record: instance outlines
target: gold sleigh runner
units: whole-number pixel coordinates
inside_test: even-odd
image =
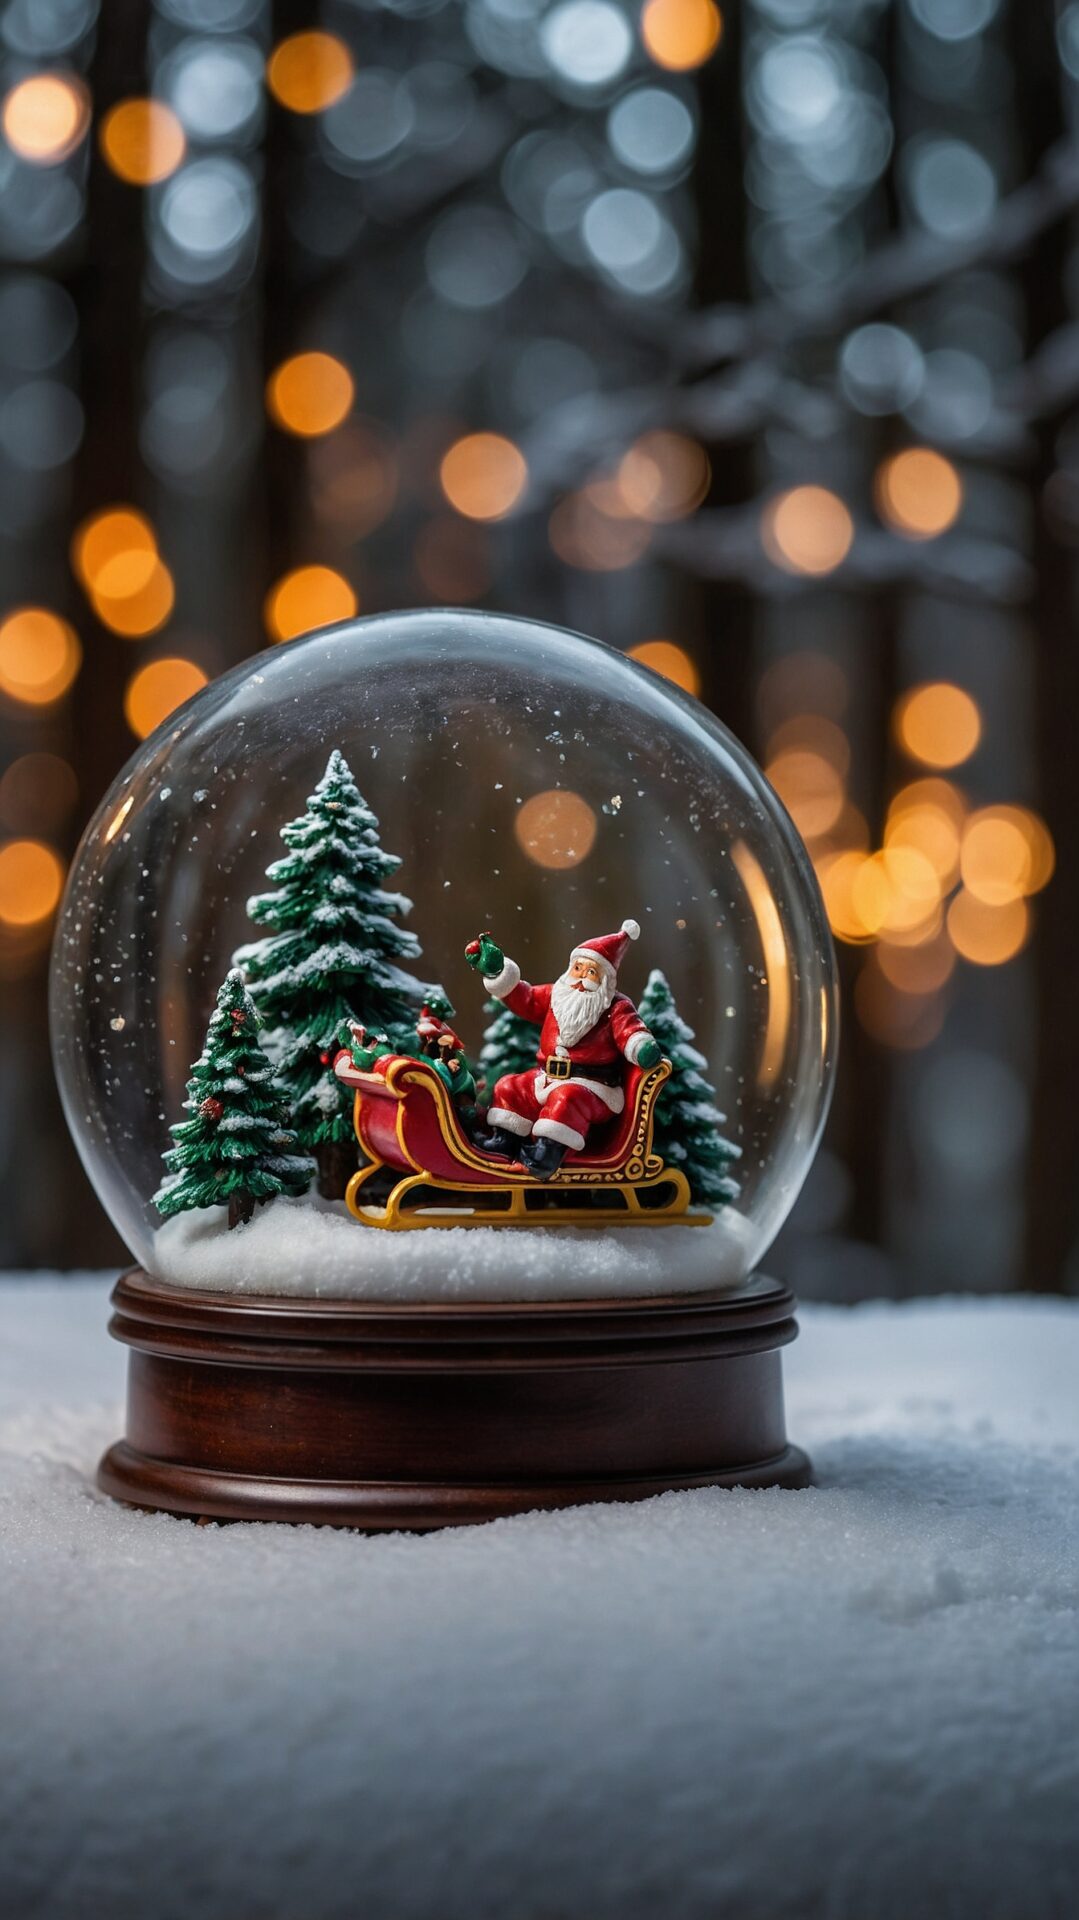
[[[557,1173],[544,1183],[522,1166],[479,1151],[466,1137],[447,1088],[432,1064],[401,1055],[381,1059],[374,1070],[361,1070],[342,1057],[337,1070],[340,1078],[355,1089],[354,1120],[357,1139],[367,1162],[349,1182],[346,1197],[351,1214],[362,1224],[396,1230],[424,1227],[557,1225],[616,1226],[706,1225],[712,1216],[691,1208],[686,1176],[653,1151],[654,1101],[672,1069],[666,1058],[650,1069],[631,1067],[627,1073],[624,1112],[596,1134],[586,1151],[568,1154]],[[401,1174],[384,1200],[366,1196],[373,1182],[387,1170]]]

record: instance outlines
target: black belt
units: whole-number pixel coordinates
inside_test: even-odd
[[[624,1068],[616,1064],[609,1065],[578,1063],[559,1055],[551,1055],[546,1058],[544,1070],[550,1080],[564,1080],[574,1077],[593,1080],[600,1084],[611,1086],[621,1086]]]

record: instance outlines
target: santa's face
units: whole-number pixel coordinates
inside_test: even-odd
[[[560,1039],[565,1046],[571,1047],[588,1033],[610,1004],[614,991],[614,984],[607,970],[597,962],[578,959],[572,961],[566,972],[553,984],[551,1004],[559,1029]]]

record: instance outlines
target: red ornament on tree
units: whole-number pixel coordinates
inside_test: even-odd
[[[198,1111],[203,1118],[217,1123],[221,1118],[224,1111],[223,1103],[217,1098],[213,1096],[207,1096],[199,1105]]]

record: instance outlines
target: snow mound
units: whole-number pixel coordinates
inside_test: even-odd
[[[224,1292],[388,1301],[566,1299],[645,1296],[681,1291],[713,1290],[738,1284],[750,1266],[749,1226],[737,1213],[725,1209],[710,1225],[618,1228],[451,1228],[381,1231],[358,1224],[343,1205],[306,1196],[300,1199],[279,1198],[258,1209],[249,1224],[229,1232],[225,1208],[186,1212],[165,1223],[154,1236],[153,1271],[157,1279],[179,1287]]]
[[[1079,1308],[1017,1301],[804,1312],[803,1336],[785,1357],[793,1435],[813,1453],[820,1484],[804,1493],[695,1491],[632,1505],[535,1515],[429,1536],[376,1537],[288,1526],[205,1527],[117,1507],[93,1490],[95,1458],[119,1430],[123,1351],[106,1338],[106,1285],[0,1283],[0,1908],[44,1920],[356,1920],[566,1920],[1071,1920],[1079,1871],[1077,1700],[1079,1693]]]

